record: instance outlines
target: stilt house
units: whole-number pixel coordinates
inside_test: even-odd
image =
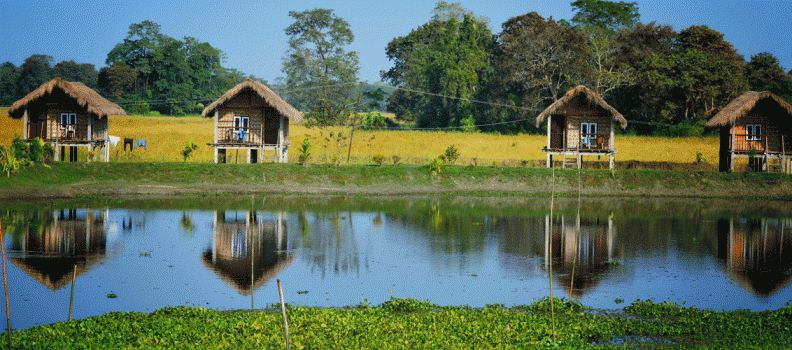
[[[734,170],[735,158],[747,158],[749,162],[749,167],[756,171],[769,170],[779,170],[786,173],[792,173],[792,105],[768,91],[760,92],[750,91],[743,94],[731,102],[727,106],[708,121],[706,127],[720,127],[720,144],[719,165],[720,171]]]
[[[107,100],[91,89],[79,82],[69,82],[56,77],[30,93],[22,99],[14,103],[8,110],[9,117],[17,119],[23,118],[23,138],[28,141],[38,138],[53,145],[55,150],[55,159],[65,160],[66,148],[70,152],[69,161],[77,161],[77,147],[85,147],[89,152],[99,148],[98,154],[102,161],[109,161],[108,128],[108,117],[112,115],[126,115],[125,111],[117,105]]]
[[[224,163],[232,157],[228,150],[244,151],[245,163],[256,163],[263,159],[263,151],[275,151],[275,162],[288,162],[289,134],[289,122],[301,123],[303,119],[301,113],[284,101],[265,85],[250,79],[246,80],[229,90],[216,101],[205,108],[202,117],[210,117],[214,119],[214,142],[209,145],[215,148],[215,163]]]
[[[537,128],[547,119],[547,145],[543,150],[547,155],[547,167],[553,167],[553,156],[562,156],[562,168],[573,162],[580,168],[583,156],[609,156],[609,168],[614,169],[614,156],[617,151],[615,147],[614,122],[618,123],[623,129],[627,127],[627,121],[621,114],[608,104],[597,94],[584,86],[580,85],[566,93],[563,97],[552,104],[539,115],[536,120]]]

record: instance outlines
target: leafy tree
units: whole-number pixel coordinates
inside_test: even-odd
[[[116,61],[101,69],[98,75],[98,85],[105,95],[112,100],[116,101],[128,94],[134,92],[135,84],[137,80],[137,72],[131,67],[122,61]]]
[[[519,113],[521,117],[532,116],[549,104],[557,100],[569,89],[582,82],[585,76],[581,73],[586,71],[585,39],[579,32],[561,26],[550,17],[547,21],[535,12],[508,19],[502,26],[503,30],[498,37],[499,44],[496,54],[495,64],[496,80],[503,89],[499,95],[508,103],[528,108]]]
[[[792,97],[792,77],[785,73],[778,60],[775,56],[768,52],[763,52],[751,56],[751,60],[746,64],[746,77],[751,90],[758,91],[770,91],[784,98],[789,102]]]
[[[441,2],[436,5],[434,19],[407,35],[393,39],[386,48],[386,54],[394,63],[394,67],[387,71],[381,73],[384,80],[397,87],[405,88],[410,90],[398,90],[391,95],[388,109],[394,111],[400,119],[417,121],[419,127],[442,127],[475,124],[474,115],[477,107],[469,102],[485,84],[491,72],[491,59],[494,38],[485,20],[461,8],[458,3],[452,4]]]
[[[18,78],[19,80],[20,69],[10,62],[4,62],[0,67],[0,105],[9,106],[19,99],[19,89],[17,84]]]
[[[332,9],[317,8],[300,12],[292,11],[288,15],[296,20],[284,30],[289,38],[289,48],[283,62],[285,72],[287,76],[286,85],[289,90],[288,99],[297,109],[313,111],[320,103],[324,112],[342,107],[349,103],[359,69],[359,61],[357,52],[348,52],[343,48],[355,39],[348,22],[334,14]],[[332,121],[333,116],[317,116],[315,112],[307,114],[306,119],[314,117]],[[327,104],[337,104],[336,108],[327,108]]]
[[[574,25],[581,26],[591,26],[603,29],[612,33],[616,33],[619,29],[626,28],[631,28],[638,23],[640,16],[638,10],[638,6],[636,2],[616,2],[604,0],[577,0],[571,3],[573,9],[576,13],[571,20]]]
[[[53,57],[46,55],[35,54],[25,60],[25,61],[21,67],[18,79],[18,86],[20,90],[20,95],[23,96],[28,94],[51,79],[51,69]]]

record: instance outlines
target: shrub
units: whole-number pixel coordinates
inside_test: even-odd
[[[372,161],[376,164],[381,166],[384,162],[386,158],[384,155],[379,154],[372,156]]]
[[[312,147],[310,141],[308,137],[304,137],[302,142],[300,148],[298,149],[300,153],[298,157],[298,162],[302,165],[306,163],[309,159],[311,155],[311,149]]]
[[[2,168],[3,172],[6,172],[8,178],[12,172],[18,171],[19,167],[19,161],[16,156],[13,148],[8,148],[0,146],[0,165]]]
[[[182,155],[184,159],[185,163],[191,155],[193,151],[197,149],[198,145],[194,144],[192,140],[191,140],[186,144],[185,144],[183,149],[182,151]]]
[[[459,157],[459,152],[456,148],[453,144],[447,148],[444,153],[445,159],[449,164],[454,164]]]
[[[26,160],[29,159],[29,145],[21,137],[17,135],[12,141],[11,148],[15,157],[18,159],[22,159]]]
[[[36,138],[28,145],[28,153],[30,161],[37,163],[43,162],[44,158],[44,142],[40,138]]]
[[[444,163],[440,158],[439,156],[438,158],[436,158],[429,164],[429,168],[431,175],[439,175],[443,173]]]
[[[398,155],[394,155],[393,154],[392,159],[394,165],[398,164],[401,158]]]
[[[367,130],[387,128],[388,126],[387,118],[383,116],[380,112],[370,112],[368,113],[362,113],[358,114],[357,128],[363,130]]]

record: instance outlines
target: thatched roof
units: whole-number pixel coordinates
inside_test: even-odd
[[[556,101],[547,108],[540,114],[536,117],[536,126],[538,127],[551,115],[557,114],[572,101],[577,97],[577,106],[569,106],[572,107],[583,107],[592,108],[599,107],[609,114],[611,118],[618,122],[624,130],[627,125],[627,120],[621,114],[608,104],[596,93],[582,85],[580,85],[568,91],[562,98]]]
[[[205,108],[202,113],[202,117],[212,117],[215,110],[244,91],[252,91],[267,102],[271,106],[294,122],[301,123],[303,120],[302,114],[282,99],[270,89],[262,83],[246,78],[243,82],[230,89],[217,100]]]
[[[786,111],[789,117],[792,117],[792,106],[781,98],[768,91],[758,92],[752,91],[748,91],[735,99],[709,120],[705,126],[710,127],[733,125],[736,120],[752,113],[758,103],[764,101],[775,104],[782,109]]]
[[[30,93],[22,99],[14,103],[8,110],[8,115],[12,118],[18,119],[23,117],[24,111],[29,104],[34,104],[41,99],[45,99],[50,96],[56,89],[62,91],[73,99],[88,112],[102,118],[114,115],[126,115],[126,112],[116,104],[107,100],[90,88],[79,82],[70,82],[56,77]]]

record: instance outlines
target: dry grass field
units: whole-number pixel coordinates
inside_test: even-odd
[[[545,155],[541,150],[547,141],[544,135],[503,135],[479,133],[411,131],[369,131],[355,130],[352,151],[352,163],[370,164],[374,155],[386,156],[386,163],[391,163],[394,155],[399,157],[401,163],[422,164],[444,152],[447,147],[454,145],[459,150],[460,160],[456,163],[490,165],[494,162],[501,164],[516,165],[523,161],[543,166]],[[191,140],[199,146],[189,161],[196,162],[212,162],[213,149],[206,144],[212,141],[213,129],[212,120],[196,117],[168,117],[116,116],[109,119],[109,134],[123,138],[136,138],[147,139],[149,150],[124,151],[121,145],[111,151],[111,161],[182,161],[181,151],[184,145]],[[712,164],[717,164],[718,140],[714,138],[667,138],[640,136],[617,136],[616,145],[618,151],[616,162],[632,161],[686,163],[695,162],[697,153],[701,153],[705,160]],[[299,125],[293,125],[290,129],[290,139],[292,146],[289,151],[290,161],[296,162],[298,154],[298,149],[304,137],[309,136],[313,149],[312,162],[331,162],[335,155],[343,163],[346,159],[350,128],[309,129]],[[22,135],[22,121],[7,118],[6,108],[0,108],[0,145],[8,145],[15,135]],[[339,131],[347,138],[337,142]],[[229,158],[235,155],[231,152]]]

